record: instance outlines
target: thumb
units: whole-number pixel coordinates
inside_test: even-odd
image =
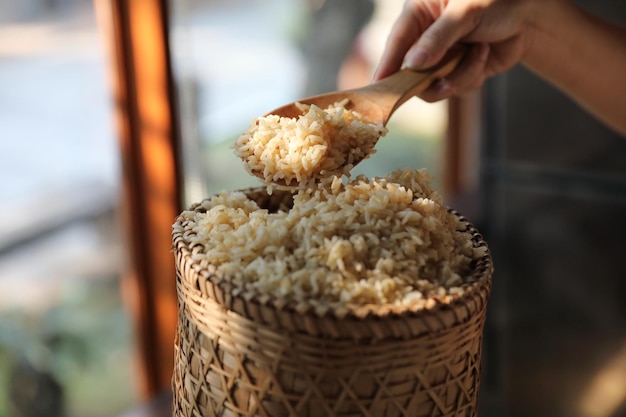
[[[431,67],[439,62],[449,48],[473,29],[468,24],[468,19],[461,19],[460,14],[452,12],[447,8],[445,12],[425,30],[417,41],[407,52],[404,59],[403,67],[414,69],[425,69]]]

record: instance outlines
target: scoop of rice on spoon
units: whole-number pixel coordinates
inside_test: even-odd
[[[236,155],[242,159],[247,170],[267,183],[291,187],[307,186],[331,175],[346,175],[354,166],[374,153],[377,140],[387,132],[385,127],[393,113],[409,99],[427,89],[433,82],[450,74],[462,59],[466,48],[459,45],[450,49],[448,53],[436,66],[424,71],[402,70],[382,80],[360,88],[323,94],[302,99],[275,109],[254,120],[247,131],[237,139],[233,147]]]

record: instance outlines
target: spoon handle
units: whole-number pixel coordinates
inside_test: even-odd
[[[409,69],[403,69],[373,84],[368,87],[369,93],[376,100],[386,116],[385,125],[393,113],[405,102],[414,96],[419,94],[431,86],[434,81],[445,77],[451,73],[456,68],[466,52],[468,48],[462,45],[456,45],[449,49],[445,56],[433,67],[426,70],[422,70],[418,71]]]

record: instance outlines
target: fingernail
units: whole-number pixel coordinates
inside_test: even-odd
[[[421,48],[416,48],[411,50],[406,54],[405,59],[403,65],[405,67],[417,69],[421,67],[421,66],[425,64],[428,58],[428,53]]]

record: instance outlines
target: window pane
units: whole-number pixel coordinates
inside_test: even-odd
[[[0,200],[0,415],[36,415],[38,409],[48,416],[69,415],[111,416],[135,403],[136,391],[131,365],[132,339],[131,328],[120,299],[119,281],[123,255],[117,212],[119,173],[119,156],[113,128],[104,51],[97,31],[91,0],[31,1],[0,0]]]

